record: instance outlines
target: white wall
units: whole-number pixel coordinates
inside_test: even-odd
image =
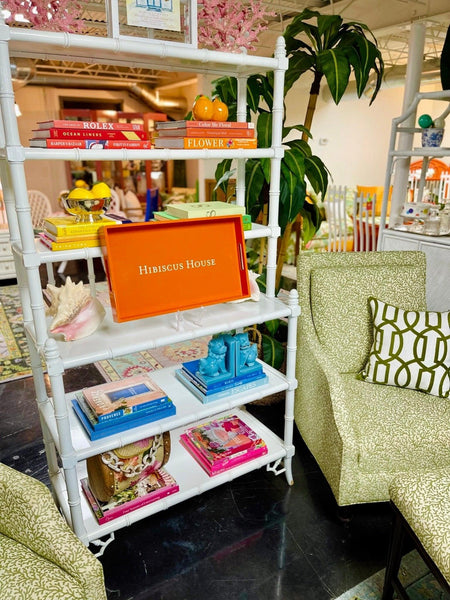
[[[369,105],[370,98],[364,96],[358,100],[356,93],[345,94],[338,106],[330,97],[325,84],[322,85],[311,129],[313,138],[310,143],[313,153],[321,158],[331,173],[330,184],[343,185],[353,188],[357,185],[372,186],[384,186],[392,118],[400,116],[402,110],[404,89],[401,83],[396,84],[383,85],[373,103]],[[286,108],[286,125],[303,124],[309,97],[309,82],[306,74],[288,93],[285,100]],[[443,102],[424,102],[420,105],[419,114],[427,112],[435,119],[446,106]],[[420,87],[422,92],[437,91],[441,89],[440,84],[424,84]],[[214,177],[215,164],[209,162],[205,171],[205,177]],[[450,146],[450,126],[445,133],[442,146]]]

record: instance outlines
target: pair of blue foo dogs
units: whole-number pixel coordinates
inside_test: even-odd
[[[233,335],[229,334],[223,334],[210,340],[208,346],[208,353],[207,357],[201,358],[198,365],[198,374],[204,379],[206,383],[217,382],[237,377],[256,375],[263,372],[261,364],[257,362],[257,348],[256,344],[251,342],[247,333],[237,333]]]

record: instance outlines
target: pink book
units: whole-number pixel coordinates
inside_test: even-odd
[[[82,489],[94,513],[99,524],[103,524],[108,522],[167,496],[179,491],[179,487],[174,478],[164,469],[159,469],[140,481],[135,485],[113,496],[109,502],[102,502],[97,500],[91,490],[87,478],[81,480]]]
[[[260,456],[267,454],[268,451],[265,442],[262,440],[254,447],[224,458],[211,465],[190,441],[186,434],[182,434],[180,437],[180,442],[191,455],[207,473],[210,477],[219,474],[239,465],[247,462]]]
[[[243,421],[235,415],[229,415],[218,419],[214,419],[187,429],[185,434],[196,448],[197,452],[201,453],[206,460],[212,464],[224,458],[254,447],[261,442],[260,436]]]

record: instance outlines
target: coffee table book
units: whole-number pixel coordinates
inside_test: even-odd
[[[128,413],[137,411],[154,406],[154,401],[160,401],[167,398],[166,392],[160,387],[147,375],[137,375],[118,381],[105,383],[87,388],[83,388],[82,392],[84,398],[93,411],[98,416],[99,421],[113,419]]]
[[[188,390],[192,392],[202,403],[207,403],[226,398],[232,395],[239,394],[259,386],[265,385],[268,381],[268,377],[264,373],[251,380],[248,380],[232,387],[224,389],[220,391],[206,394],[185,375],[181,369],[175,369],[175,377],[184,384]]]
[[[185,433],[180,436],[180,442],[183,446],[204,470],[210,476],[217,475],[237,466],[264,455],[268,452],[266,444],[262,439],[254,446],[248,449],[220,459],[211,464],[191,441]]]
[[[89,419],[80,407],[76,399],[72,399],[72,405],[73,409],[80,421],[91,441],[95,441],[105,437],[126,431],[132,428],[137,427],[172,416],[176,414],[176,406],[172,403],[163,409],[150,412],[143,411],[142,417],[140,412],[136,413],[139,416],[129,421],[122,421],[116,424],[114,420],[108,427],[98,428],[93,427]]]
[[[81,487],[97,520],[100,525],[108,522],[179,491],[179,487],[176,481],[165,469],[161,468],[140,481],[135,485],[113,496],[109,502],[102,502],[96,499],[89,486],[88,478],[81,479]]]

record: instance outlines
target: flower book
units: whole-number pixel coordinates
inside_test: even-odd
[[[63,139],[95,139],[118,140],[149,140],[149,134],[143,130],[120,130],[114,129],[110,130],[100,129],[97,130],[76,128],[59,128],[54,127],[47,129],[43,129],[33,130],[33,139],[46,139],[50,138]]]
[[[73,409],[82,425],[87,433],[91,441],[95,441],[103,438],[112,435],[143,425],[163,419],[176,414],[176,410],[175,405],[171,404],[165,408],[148,413],[144,411],[142,415],[138,413],[136,418],[130,421],[121,421],[115,425],[115,421],[108,427],[98,429],[93,427],[88,418],[79,405],[76,399],[72,399],[72,403]]]
[[[30,147],[52,148],[64,148],[93,149],[97,150],[102,149],[151,149],[152,145],[150,140],[122,140],[100,139],[64,139],[48,138],[46,139],[32,139],[28,142]]]
[[[143,124],[135,123],[102,122],[96,121],[87,121],[71,120],[51,120],[39,122],[37,124],[39,129],[64,128],[90,130],[107,130],[105,131],[113,130],[130,131],[143,130]]]
[[[245,129],[254,130],[255,126],[253,122],[217,121],[205,121],[183,120],[176,120],[174,121],[163,121],[155,123],[155,127],[157,131],[184,128],[191,130],[192,129],[202,128],[215,129]]]
[[[148,408],[150,404],[157,400],[167,399],[167,393],[161,388],[147,375],[137,375],[115,382],[110,382],[82,389],[83,395],[86,401],[100,420],[111,418],[111,413],[119,411],[121,415],[129,412],[133,412]]]
[[[245,215],[245,206],[219,201],[210,201],[208,202],[200,202],[178,203],[170,204],[166,206],[166,212],[176,217],[184,219],[189,218],[197,218],[218,216],[239,215]]]
[[[171,399],[167,397],[153,401],[145,408],[134,412],[122,409],[105,415],[101,415],[100,419],[85,400],[81,391],[74,394],[79,407],[88,419],[93,429],[97,431],[127,422],[132,427],[134,419],[140,419],[160,411],[174,410],[174,415],[176,411]]]
[[[157,138],[178,137],[230,137],[231,132],[229,128],[219,127],[214,127],[198,127],[196,128],[186,127],[162,129],[157,132]],[[232,138],[255,138],[255,132],[253,129],[245,128],[236,128],[232,130]]]
[[[233,395],[243,393],[257,387],[264,385],[268,382],[268,377],[264,373],[253,380],[243,382],[239,385],[216,392],[206,394],[202,391],[184,375],[181,369],[177,369],[175,372],[176,378],[185,385],[187,389],[193,393],[202,403],[207,403],[226,398],[228,398]]]
[[[173,477],[163,468],[161,468],[146,477],[133,486],[115,495],[107,502],[98,501],[91,490],[89,486],[88,478],[81,479],[81,486],[84,493],[99,524],[103,524],[122,516],[142,507],[175,493],[179,491],[179,486]]]
[[[164,149],[209,149],[213,150],[218,149],[253,149],[257,148],[257,138],[251,138],[216,137],[208,137],[159,137],[154,140],[154,144],[155,148]]]

